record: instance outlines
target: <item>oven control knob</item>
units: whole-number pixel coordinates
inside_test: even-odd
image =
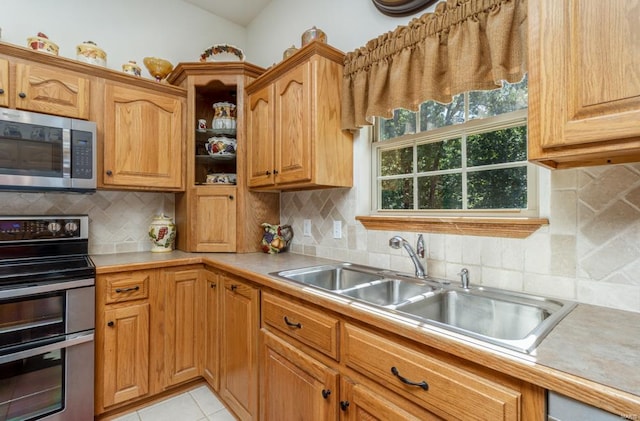
[[[73,222],[67,222],[65,225],[65,231],[69,233],[74,233],[78,230],[78,226],[77,223]]]
[[[61,224],[57,222],[50,222],[47,226],[47,228],[50,232],[55,233],[56,233],[62,229]]]

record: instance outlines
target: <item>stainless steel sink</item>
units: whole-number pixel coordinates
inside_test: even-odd
[[[413,319],[424,325],[436,326],[452,332],[524,353],[531,353],[553,327],[576,306],[573,302],[496,289],[473,286],[467,289],[430,278],[422,279],[361,265],[342,263],[333,265],[324,265],[271,273],[275,276],[321,289],[384,309],[389,314]]]
[[[575,307],[574,303],[513,292],[483,288],[462,289],[451,286],[439,293],[418,301],[402,304],[395,307],[396,311],[441,327],[522,352],[531,352],[557,323]]]
[[[359,286],[342,292],[342,295],[347,296],[373,304],[383,306],[394,306],[412,299],[418,299],[426,295],[433,295],[437,288],[427,283],[401,279],[385,279],[383,280]]]
[[[368,267],[343,263],[345,264],[325,265],[285,271],[272,274],[286,279],[332,291],[336,291],[348,289],[375,281],[384,279],[384,276],[376,270]]]

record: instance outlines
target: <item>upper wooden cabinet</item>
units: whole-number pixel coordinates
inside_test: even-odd
[[[47,66],[23,63],[16,63],[15,78],[16,82],[15,99],[16,108],[21,109],[82,119],[89,119],[90,79],[83,75]]]
[[[537,0],[528,2],[529,42],[529,159],[552,168],[563,168],[640,161],[640,55],[637,51],[640,28],[633,2],[622,0]]]
[[[246,174],[247,156],[247,137],[245,127],[245,107],[246,101],[245,86],[265,70],[247,62],[202,63],[180,63],[169,77],[169,82],[180,86],[187,91],[185,142],[185,171],[186,187],[184,193],[176,194],[176,220],[178,232],[177,248],[184,251],[197,252],[259,252],[263,230],[260,224],[264,222],[274,223],[279,221],[279,194],[248,191]],[[236,104],[235,128],[212,128],[214,113],[212,105],[221,102]],[[204,146],[211,140],[216,144],[221,138],[236,139],[236,155],[210,155]],[[207,174],[228,174],[235,177],[235,184],[207,183]],[[205,120],[208,128],[203,130],[196,123],[201,119]]]
[[[247,114],[247,166],[248,186],[253,189],[276,190],[294,190],[331,187],[351,187],[353,182],[353,149],[351,133],[340,130],[340,117],[343,53],[328,45],[318,42],[312,42],[280,64],[273,67],[246,88],[249,95]]]
[[[9,99],[8,95],[9,85],[9,64],[8,60],[0,59],[0,107],[9,107]]]
[[[182,190],[184,186],[182,174],[182,147],[184,98],[144,88],[124,85],[107,81],[105,87],[103,138],[103,168],[101,176],[101,187],[119,188],[126,187],[157,190]]]

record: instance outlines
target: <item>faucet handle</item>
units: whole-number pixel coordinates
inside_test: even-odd
[[[467,289],[469,288],[469,270],[466,268],[462,268],[459,274],[458,272],[459,277],[460,276],[462,288]]]
[[[420,258],[424,258],[425,256],[425,246],[424,239],[422,234],[419,234],[417,241],[416,249],[417,254]]]

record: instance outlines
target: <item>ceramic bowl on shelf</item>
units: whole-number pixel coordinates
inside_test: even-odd
[[[160,58],[154,57],[144,57],[143,62],[149,73],[151,75],[155,78],[156,81],[160,82],[164,79],[170,74],[173,69],[173,65],[168,61]]]
[[[77,60],[83,62],[90,64],[106,67],[106,62],[107,56],[104,50],[100,49],[93,41],[86,41],[76,46]]]
[[[201,54],[200,58],[200,62],[208,62],[215,61],[213,62],[236,61],[244,61],[245,57],[242,50],[232,45],[224,44],[214,44],[213,46],[207,49]]]
[[[206,180],[206,184],[232,184],[232,185],[236,184],[236,174],[232,173],[213,173],[207,175]]]
[[[58,45],[49,40],[47,36],[43,32],[38,32],[37,36],[27,38],[27,45],[31,48],[36,51],[42,52],[54,55],[58,55],[59,49]]]
[[[221,159],[232,159],[236,157],[236,139],[224,137],[210,137],[205,145],[205,147],[208,153],[212,158]]]

